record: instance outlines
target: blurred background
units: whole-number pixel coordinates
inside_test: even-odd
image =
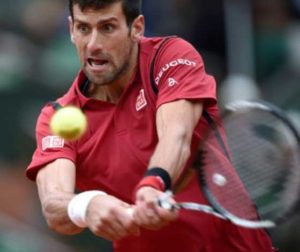
[[[8,1],[0,0],[0,110],[2,115],[0,127],[0,252],[21,252],[58,251],[62,252],[111,251],[110,243],[92,236],[88,231],[73,237],[62,237],[48,230],[40,209],[35,184],[25,178],[24,171],[30,160],[35,147],[34,130],[37,117],[41,108],[46,102],[51,101],[65,92],[69,87],[79,67],[75,50],[70,42],[67,21],[68,12],[67,1],[57,0],[20,0]],[[240,98],[263,98],[285,109],[299,127],[300,111],[300,0],[169,0],[157,1],[143,0],[143,11],[146,17],[146,32],[147,36],[170,35],[176,34],[188,40],[198,49],[205,61],[207,72],[215,76],[218,83],[219,97],[221,106],[228,101]],[[272,232],[274,243],[285,252],[299,251],[300,217],[296,217]]]

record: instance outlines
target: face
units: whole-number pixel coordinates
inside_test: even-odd
[[[122,10],[122,4],[119,2],[102,9],[96,9],[88,8],[83,11],[76,5],[73,6],[73,13],[74,18],[69,18],[71,37],[72,42],[75,44],[80,60],[82,68],[88,79],[95,85],[107,85],[116,82],[125,75],[130,74],[129,70],[134,62],[134,49],[137,45],[138,41],[143,34],[144,30],[144,21],[142,16],[139,16],[129,28],[126,22],[126,18]]]

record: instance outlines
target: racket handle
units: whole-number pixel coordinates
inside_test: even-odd
[[[174,211],[175,209],[179,209],[181,208],[179,204],[174,204],[170,202],[170,199],[173,195],[172,191],[166,191],[158,200],[158,202],[157,202],[159,206],[167,210]],[[127,214],[132,217],[133,217],[134,211],[135,210],[131,207],[130,207],[126,209]]]
[[[179,209],[180,207],[179,205],[171,203],[170,200],[170,199],[173,195],[174,194],[170,191],[166,191],[163,196],[161,196],[158,200],[158,205],[163,208],[167,210],[174,211],[175,209]]]

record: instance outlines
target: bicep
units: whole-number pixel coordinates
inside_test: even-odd
[[[47,196],[51,194],[62,193],[70,193],[70,194],[74,193],[75,187],[75,174],[76,170],[75,166],[73,162],[67,159],[58,159],[48,164],[38,172],[36,181],[38,189],[39,196],[42,202],[46,199]]]

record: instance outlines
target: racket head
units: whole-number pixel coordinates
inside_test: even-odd
[[[193,165],[197,172],[199,183],[209,202],[215,210],[236,224],[250,228],[270,228],[277,225],[296,212],[299,205],[300,179],[300,168],[299,151],[300,139],[296,129],[283,111],[271,104],[260,101],[239,101],[227,105],[222,117],[222,128],[220,123],[207,119],[210,129],[205,138],[199,146],[197,157]]]

